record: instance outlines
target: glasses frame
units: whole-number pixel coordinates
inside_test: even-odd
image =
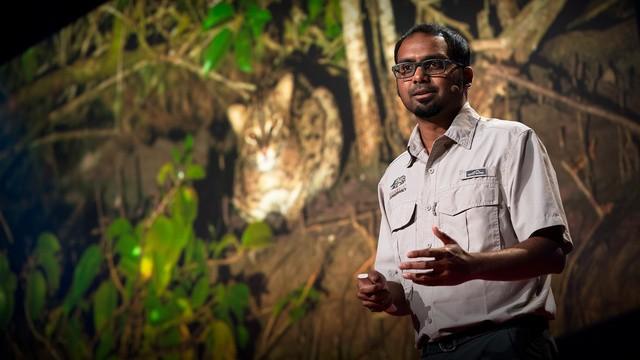
[[[422,68],[423,73],[430,76],[442,74],[446,72],[448,64],[453,64],[457,67],[464,67],[464,65],[460,63],[454,61],[450,59],[438,58],[430,58],[422,61],[416,62],[403,62],[393,65],[391,69],[396,79],[405,79],[413,77],[418,67]],[[446,63],[442,70],[434,73],[428,73],[426,69],[426,65],[436,61],[441,61]],[[410,64],[414,66],[413,70],[410,75],[402,76],[398,72],[399,67],[406,64]]]

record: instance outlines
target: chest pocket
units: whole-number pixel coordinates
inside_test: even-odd
[[[456,241],[465,250],[473,252],[480,251],[488,251],[500,249],[500,241],[498,215],[499,205],[499,190],[498,181],[492,182],[477,182],[469,184],[464,184],[442,192],[438,196],[437,210],[438,214],[438,222],[440,229]]]
[[[395,244],[398,257],[402,261],[406,261],[406,254],[409,250],[413,250],[417,230],[416,227],[416,215],[417,207],[416,203],[410,202],[399,204],[393,208],[390,219],[391,234],[393,243]]]

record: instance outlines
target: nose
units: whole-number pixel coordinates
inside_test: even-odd
[[[423,66],[418,66],[416,69],[412,79],[414,83],[424,82],[427,81],[427,82],[431,80],[431,76],[427,74],[426,73],[423,68]]]

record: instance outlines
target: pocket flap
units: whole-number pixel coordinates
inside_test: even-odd
[[[417,207],[415,203],[408,203],[402,204],[392,209],[389,221],[392,232],[394,232],[405,228],[412,224],[415,220],[416,210]]]
[[[462,186],[443,192],[439,197],[437,205],[438,212],[449,215],[454,215],[474,207],[498,205],[498,199],[499,191],[497,183],[484,183],[480,184]]]

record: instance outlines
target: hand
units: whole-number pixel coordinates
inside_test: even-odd
[[[374,312],[380,312],[385,310],[392,306],[392,297],[385,278],[382,274],[373,270],[368,273],[368,278],[366,279],[358,280],[357,285],[357,296],[362,302],[363,306]]]
[[[444,244],[444,247],[409,251],[407,255],[409,258],[430,257],[435,258],[432,260],[408,261],[400,264],[400,270],[425,270],[432,269],[432,272],[420,273],[403,273],[404,278],[412,281],[417,284],[431,286],[456,285],[473,279],[472,272],[474,261],[473,256],[462,249],[457,242],[446,234],[440,231],[439,227],[433,226],[432,230],[435,236],[439,238]]]

